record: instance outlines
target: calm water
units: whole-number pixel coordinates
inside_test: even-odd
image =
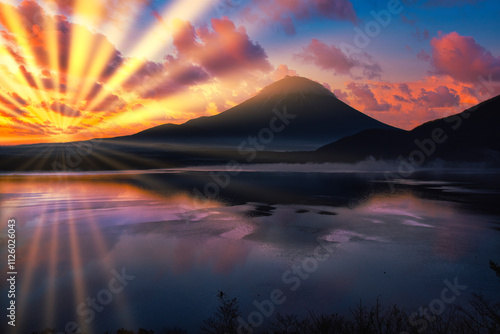
[[[193,196],[213,180],[213,171],[193,170],[66,175],[0,175],[1,272],[7,273],[6,223],[12,216],[17,222],[17,334],[50,327],[63,331],[67,323],[76,322],[86,331],[97,333],[122,327],[133,329],[140,327],[156,329],[178,325],[193,332],[215,311],[218,290],[238,299],[244,319],[257,309],[252,302],[268,299],[273,290],[280,289],[287,301],[276,307],[276,311],[305,314],[310,310],[320,313],[346,312],[361,300],[370,305],[379,296],[383,304],[397,303],[411,310],[439,298],[445,279],[469,286],[456,302],[466,302],[472,292],[483,293],[496,298],[500,297],[500,283],[488,266],[489,258],[500,263],[500,173],[422,173],[387,184],[383,173],[315,171],[311,173],[282,169],[278,172],[255,169],[246,171],[231,179],[227,187],[217,187],[218,197],[201,199]],[[1,280],[0,291],[2,300],[7,300],[7,281]],[[116,278],[120,272],[128,276],[120,283]],[[324,261],[312,260],[319,251]]]

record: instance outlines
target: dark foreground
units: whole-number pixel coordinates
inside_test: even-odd
[[[295,314],[284,314],[278,313],[272,316],[269,324],[261,326],[263,316],[252,318],[250,324],[242,318],[237,299],[232,299],[221,292],[218,295],[220,302],[213,316],[205,320],[198,333],[211,334],[238,334],[242,333],[285,334],[384,334],[392,333],[405,334],[459,334],[500,333],[500,304],[494,302],[483,296],[475,295],[465,306],[457,305],[446,307],[444,302],[436,302],[429,308],[420,308],[418,312],[410,312],[396,305],[384,306],[377,300],[376,304],[371,306],[365,305],[361,302],[352,308],[349,315],[333,314],[316,314],[310,311],[307,317],[300,317]],[[102,334],[187,334],[189,331],[177,326],[156,331],[140,328],[136,331],[122,328],[113,332],[107,331]],[[55,334],[60,333],[52,328],[30,334]],[[490,265],[500,279],[500,268],[493,261]]]

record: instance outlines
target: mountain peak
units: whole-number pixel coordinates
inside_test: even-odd
[[[260,90],[259,94],[230,109],[213,116],[202,117],[190,120],[182,125],[164,125],[143,131],[134,136],[135,141],[139,139],[173,144],[188,145],[199,147],[222,148],[232,147],[243,148],[249,137],[257,135],[263,138],[262,142],[268,150],[306,150],[315,149],[342,137],[353,134],[366,129],[386,129],[391,127],[372,118],[354,109],[336,98],[332,92],[319,83],[303,77],[286,77]],[[271,131],[272,140],[262,137]]]
[[[311,93],[319,95],[324,95],[335,96],[331,91],[326,88],[321,84],[317,82],[304,77],[296,76],[287,76],[286,77],[273,83],[261,90],[259,94],[266,95],[282,95],[296,93],[300,93],[302,94],[307,93]]]

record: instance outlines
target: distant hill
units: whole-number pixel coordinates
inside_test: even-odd
[[[318,149],[315,155],[317,159],[328,161],[359,161],[371,156],[377,159],[393,160],[401,157],[418,161],[422,154],[416,152],[421,151],[425,156],[425,162],[440,160],[451,162],[485,162],[498,164],[500,160],[500,95],[458,114],[425,123],[408,132],[399,130],[367,130],[341,139]]]
[[[240,104],[226,111],[214,116],[196,118],[180,125],[168,124],[155,127],[130,136],[115,138],[115,140],[137,142],[156,142],[214,148],[235,148],[250,136],[256,137],[261,133],[263,140],[258,143],[264,145],[266,150],[312,150],[338,139],[368,129],[395,129],[390,126],[376,120],[358,111],[339,100],[333,93],[320,84],[302,77],[289,77],[289,76],[268,86],[255,96]],[[274,127],[271,141],[268,129],[272,126]]]

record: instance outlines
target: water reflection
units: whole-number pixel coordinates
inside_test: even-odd
[[[252,300],[268,295],[274,288],[287,288],[281,276],[291,265],[311,255],[319,240],[330,244],[335,251],[297,291],[288,295],[288,301],[279,311],[301,313],[307,308],[322,312],[345,311],[361,298],[369,302],[380,295],[387,304],[393,302],[410,307],[427,303],[440,291],[443,279],[458,276],[471,287],[470,292],[498,289],[495,275],[488,272],[487,262],[499,249],[498,232],[491,228],[499,216],[464,211],[465,207],[485,201],[474,196],[466,206],[450,195],[448,186],[440,198],[434,182],[409,181],[395,193],[390,193],[379,183],[380,176],[353,173],[348,175],[275,173],[244,173],[221,192],[218,200],[193,198],[193,188],[202,186],[209,177],[207,172],[198,172],[176,174],[82,175],[73,177],[43,176],[0,176],[1,222],[15,216],[18,222],[19,308],[19,334],[49,326],[63,329],[68,322],[75,321],[88,331],[137,327],[158,328],[177,324],[193,330],[214,311],[218,289],[239,298],[243,312],[252,308]],[[119,271],[123,268],[136,278],[90,321],[77,307],[107,286],[114,270]],[[1,293],[7,293],[6,282],[1,282]],[[458,184],[442,179],[442,184]],[[6,247],[2,247],[0,254],[4,258]],[[0,269],[7,271],[3,262]]]

